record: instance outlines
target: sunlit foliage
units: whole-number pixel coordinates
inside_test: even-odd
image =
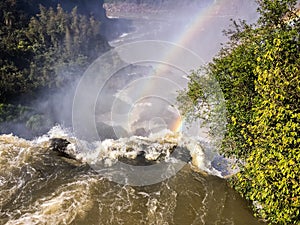
[[[256,24],[249,25],[242,21],[233,23],[233,28],[225,33],[231,39],[228,43],[206,68],[207,76],[213,77],[218,80],[225,98],[227,113],[227,130],[222,147],[223,153],[236,156],[242,160],[241,170],[232,180],[233,186],[247,199],[252,201],[256,215],[263,218],[271,224],[300,224],[300,218],[300,88],[300,20],[295,8],[296,0],[258,0],[260,18]],[[194,72],[191,77],[188,89],[180,95],[179,99],[183,105],[194,104],[205,101],[203,93],[196,80],[201,78],[202,74],[198,72],[198,79]],[[192,114],[196,107],[190,107],[182,111],[188,115]]]

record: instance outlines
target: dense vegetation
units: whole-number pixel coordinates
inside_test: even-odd
[[[69,13],[65,12],[59,4],[56,9],[51,8],[47,9],[40,5],[40,12],[29,20],[26,14],[14,7],[11,1],[1,2],[2,6],[3,16],[0,29],[1,35],[1,56],[0,60],[1,70],[0,96],[2,101],[8,101],[13,96],[46,86],[51,87],[56,87],[60,86],[64,79],[72,79],[72,73],[79,68],[84,68],[84,65],[97,57],[102,52],[108,49],[107,43],[101,35],[100,28],[100,22],[93,18],[78,14],[76,7]],[[67,70],[67,76],[64,70]]]
[[[1,54],[0,61],[0,122],[18,118],[20,119],[19,114],[32,116],[35,113],[23,113],[29,110],[27,106],[22,107],[26,102],[20,100],[20,96],[27,96],[26,101],[28,102],[43,90],[47,89],[53,91],[63,87],[82,73],[89,64],[101,54],[109,49],[109,45],[103,36],[103,31],[101,25],[100,17],[93,14],[97,11],[95,7],[99,7],[100,12],[102,8],[100,4],[94,7],[92,12],[85,12],[88,8],[81,4],[76,7],[69,9],[72,6],[76,5],[76,1],[60,1],[62,5],[56,3],[55,1],[34,1],[24,0],[20,1],[8,0],[0,2],[0,50]],[[66,7],[68,11],[64,10],[62,6]],[[20,109],[22,109],[20,113],[15,113]],[[55,2],[55,6],[51,7],[54,3]]]
[[[221,147],[224,154],[234,156],[242,160],[240,172],[231,181],[234,187],[247,199],[252,201],[256,215],[261,217],[271,224],[300,224],[300,216],[300,107],[300,19],[296,9],[297,0],[258,0],[260,19],[254,24],[248,24],[243,21],[233,22],[233,29],[226,31],[229,41],[211,63],[204,68],[194,72],[190,76],[189,86],[178,98],[185,115],[194,117],[204,117],[199,108],[205,103],[207,96],[203,88],[208,81],[214,79],[218,81],[224,95],[227,114],[227,131]]]

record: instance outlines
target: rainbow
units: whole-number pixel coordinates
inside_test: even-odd
[[[211,4],[205,8],[205,7],[201,8],[199,12],[196,15],[181,33],[178,37],[173,40],[175,44],[183,47],[187,47],[192,40],[196,37],[199,36],[199,32],[202,32],[212,19],[217,16],[223,6],[229,2],[223,0],[219,1],[215,0],[213,4]],[[174,132],[182,132],[184,125],[184,119],[179,115],[171,125],[171,130]],[[166,61],[173,57],[178,57],[177,47],[173,49],[165,55]],[[156,74],[163,75],[165,71],[164,66],[159,65],[156,69]],[[199,66],[205,62],[199,62]],[[196,69],[195,67],[190,69]]]
[[[181,33],[173,42],[177,44],[178,45],[187,47],[190,42],[191,42],[193,38],[197,37],[197,35],[199,31],[203,31],[208,24],[209,26],[209,21],[217,16],[223,4],[224,5],[226,1],[227,0],[219,0],[221,1],[216,1],[205,8],[201,8],[200,10],[186,27]]]
[[[225,0],[216,0],[206,7],[202,7],[192,18],[190,23],[186,25],[176,38],[175,38],[170,42],[182,48],[186,49],[195,37],[199,37],[199,34],[205,30],[206,26],[210,26],[210,23],[212,19],[217,17],[223,6],[229,2]],[[142,98],[156,88],[156,78],[160,79],[164,79],[164,74],[166,74],[167,68],[166,64],[162,63],[158,63],[154,70],[155,72],[150,76],[148,81],[144,83],[134,90],[135,94],[138,92],[138,95]],[[167,51],[162,58],[162,62],[173,62],[179,59],[180,61],[180,48],[174,47]],[[177,132],[182,131],[184,124],[184,119],[180,116],[173,121],[170,126],[172,131]],[[199,61],[199,65],[196,66],[199,67],[205,63],[198,55]],[[198,68],[190,68],[190,70],[196,69]],[[194,52],[193,54],[197,56]]]
[[[176,132],[182,132],[183,127],[184,123],[184,122],[181,116],[178,116],[174,122],[172,123],[171,127],[171,131]]]

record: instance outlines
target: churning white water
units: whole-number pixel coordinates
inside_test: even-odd
[[[45,135],[30,141],[11,135],[0,135],[0,207],[0,224],[217,224],[225,221],[231,224],[241,224],[246,219],[249,224],[259,224],[252,216],[246,205],[233,190],[229,188],[224,180],[220,178],[225,172],[224,167],[214,168],[214,163],[206,158],[206,154],[199,141],[187,138],[178,133],[166,131],[147,137],[136,136],[114,140],[106,140],[93,143],[77,139],[69,132],[57,125]],[[175,175],[158,183],[144,186],[132,186],[128,184],[119,184],[109,179],[109,177],[93,168],[93,162],[103,162],[103,168],[110,168],[120,160],[126,163],[131,163],[138,159],[141,151],[144,152],[142,164],[145,167],[164,161],[172,162],[172,156],[176,160],[186,160],[186,164]],[[50,148],[51,142],[54,138],[66,139],[69,143],[66,150],[72,159],[60,156]],[[186,152],[182,155],[174,155],[176,151]],[[220,159],[217,164],[224,163]]]

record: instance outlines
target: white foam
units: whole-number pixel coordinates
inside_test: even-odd
[[[93,164],[103,161],[106,166],[111,166],[117,162],[120,158],[126,158],[134,160],[141,152],[147,160],[164,160],[170,162],[172,161],[170,156],[174,148],[178,147],[187,149],[192,157],[191,163],[198,169],[220,177],[222,173],[212,166],[211,163],[214,153],[209,152],[207,146],[203,149],[202,140],[191,137],[188,137],[179,132],[174,132],[167,129],[163,129],[158,132],[149,134],[149,137],[133,136],[126,138],[121,138],[117,140],[108,139],[101,141],[90,142],[78,139],[72,135],[70,131],[59,126],[55,126],[46,135],[39,137],[32,141],[27,141],[11,135],[1,135],[0,142],[8,144],[13,146],[13,148],[17,148],[14,153],[13,162],[11,160],[9,164],[13,167],[19,166],[20,167],[27,162],[27,158],[36,153],[30,149],[37,147],[47,150],[50,144],[49,140],[52,138],[62,138],[67,140],[71,143],[67,147],[66,152],[73,156],[78,160],[84,163]],[[205,145],[209,145],[210,142],[206,140]],[[0,154],[3,149],[4,148],[0,148]]]
[[[63,186],[59,188],[56,192],[49,196],[40,199],[36,201],[30,210],[34,212],[30,212],[23,214],[19,219],[12,219],[5,224],[9,225],[24,224],[69,224],[73,222],[78,217],[82,218],[91,209],[93,204],[91,192],[90,190],[92,185],[97,182],[97,179],[92,178],[82,181],[77,181]]]
[[[107,139],[103,141],[98,141],[91,143],[81,140],[79,140],[72,136],[70,132],[59,126],[55,126],[49,131],[48,136],[50,138],[64,138],[71,142],[67,148],[67,152],[71,153],[76,156],[77,159],[85,163],[89,163],[94,164],[102,160],[107,167],[112,166],[117,162],[119,158],[135,159],[142,151],[144,153],[144,157],[148,160],[153,161],[157,160],[163,155],[165,160],[169,162],[171,153],[176,146],[185,148],[189,151],[192,158],[191,162],[193,166],[200,170],[216,176],[222,177],[221,172],[211,166],[211,155],[207,156],[200,143],[205,140],[185,136],[179,132],[174,132],[167,129],[163,129],[158,132],[149,134],[149,137],[133,136],[126,138],[122,138],[115,140],[111,139]],[[49,140],[44,137],[35,143],[38,143]],[[209,145],[209,140],[206,140],[206,145]]]

